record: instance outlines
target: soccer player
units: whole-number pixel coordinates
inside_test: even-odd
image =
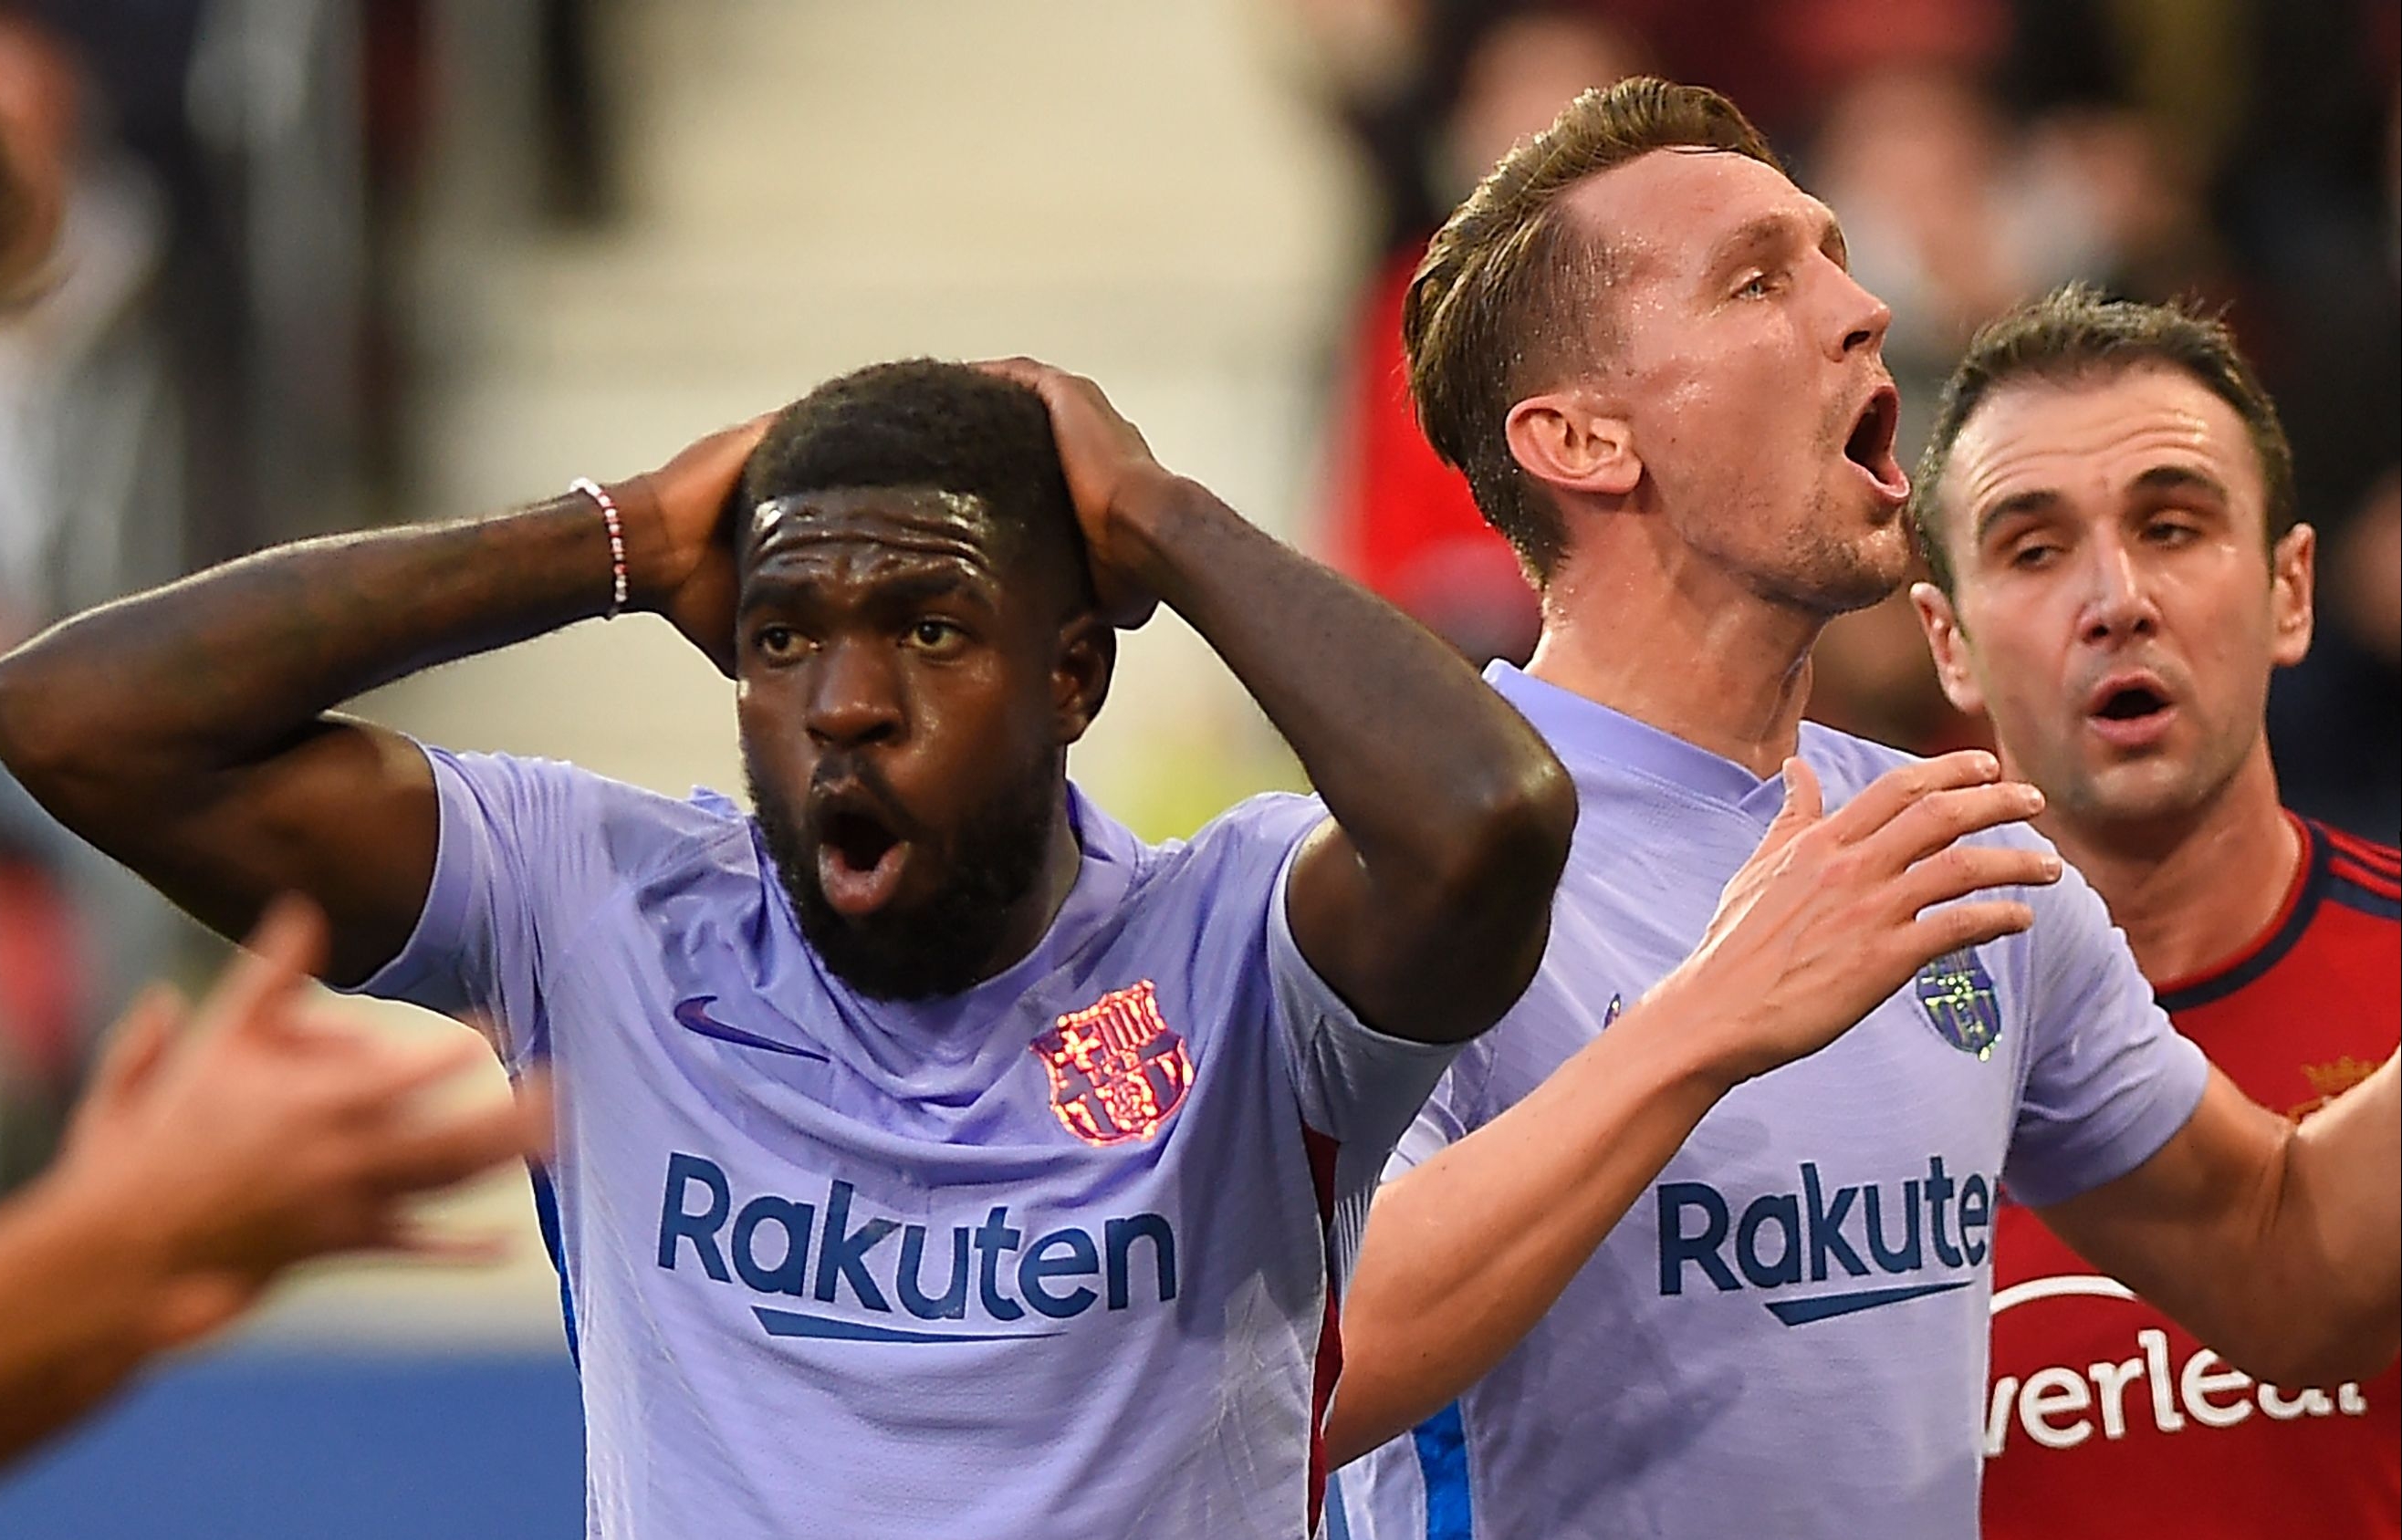
[[[547,1062],[559,1091],[557,1154],[538,1201],[556,1245],[588,1421],[588,1527],[598,1535],[1299,1533],[1315,1518],[1315,1415],[1334,1379],[1340,1229],[1457,1041],[1495,1018],[1535,968],[1574,803],[1538,737],[1437,640],[1163,471],[1090,385],[1034,368],[913,364],[875,367],[827,384],[780,416],[702,440],[653,474],[486,520],[284,546],[66,623],[0,663],[0,756],[55,813],[221,930],[241,928],[273,891],[309,892],[333,918],[333,978],[442,1010],[488,1011],[513,1069]],[[357,692],[418,668],[626,607],[662,612],[730,673],[755,820],[710,793],[679,803],[549,762],[440,751],[328,711]],[[1209,638],[1297,747],[1336,821],[1297,796],[1255,801],[1181,846],[1145,847],[1070,787],[1063,764],[1110,687],[1115,632],[1162,598]]]
[[[2103,897],[2171,1017],[2244,1093],[2271,1109],[2300,1119],[2370,1073],[2402,1036],[2402,857],[2282,809],[2262,722],[2271,673],[2302,658],[2312,629],[2313,531],[2297,523],[2291,455],[2275,410],[2222,326],[2181,309],[2111,302],[2072,288],[1997,321],[1975,338],[1947,389],[1912,491],[1916,527],[1934,581],[1912,591],[1947,692],[1962,709],[1990,713],[2006,765],[2048,793],[2041,829]],[[2391,1368],[2369,1384],[2257,1385],[2153,1306],[2090,1268],[2028,1208],[2007,1203],[1996,1215],[1993,1381],[1985,1423],[1984,1533],[1995,1540],[2167,1533],[2200,1540],[2296,1532],[2364,1537],[2402,1535],[2402,1388]]]
[[[1434,238],[1405,311],[1413,390],[1428,433],[1518,550],[1540,589],[1545,630],[1528,668],[1489,673],[1558,750],[1579,785],[1580,818],[1543,969],[1520,1003],[1452,1067],[1402,1144],[1371,1216],[1346,1314],[1347,1366],[1327,1434],[1336,1460],[1382,1445],[1342,1481],[1354,1529],[1378,1539],[1602,1535],[1956,1540],[1976,1533],[1993,1226],[2002,1181],[2090,1257],[2254,1370],[2286,1385],[2335,1382],[2392,1361],[2402,1312],[2402,1119],[2393,1062],[2298,1130],[2243,1096],[2173,1030],[2092,889],[2074,874],[2025,894],[2030,929],[1952,951],[1862,1007],[1866,1019],[1824,1052],[1748,1079],[1706,1061],[1640,998],[1708,932],[1713,894],[1772,821],[1780,763],[1797,753],[1843,819],[1906,755],[1802,722],[1813,641],[1829,617],[1891,593],[1911,556],[1892,385],[1879,355],[1889,312],[1852,279],[1834,216],[1792,183],[1734,105],[1708,90],[1637,79],[1577,100],[1548,132],[1514,149]],[[1940,857],[2046,848],[2006,829]],[[1826,942],[1865,974],[1876,949]]]
[[[485,1248],[423,1231],[406,1212],[408,1201],[541,1149],[548,1115],[542,1100],[429,1107],[425,1094],[476,1059],[482,1044],[463,1031],[434,1043],[400,1043],[311,1016],[298,995],[323,946],[323,921],[300,901],[274,908],[186,1026],[184,1008],[164,989],[144,996],[117,1030],[55,1163],[0,1207],[0,1462],[94,1408],[156,1356],[220,1329],[250,1308],[281,1273],[311,1258],[352,1251],[395,1251],[439,1258],[476,1257]]]

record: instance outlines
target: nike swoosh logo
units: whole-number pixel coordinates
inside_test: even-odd
[[[1769,1302],[1765,1307],[1788,1327],[1967,1287],[1972,1279],[1962,1279],[1944,1283],[1873,1289],[1843,1294]]]
[[[731,1044],[792,1055],[824,1063],[830,1062],[829,1056],[819,1051],[758,1036],[725,1024],[710,1015],[707,1008],[716,1002],[716,997],[697,997],[681,1000],[673,1009],[673,1016],[679,1024],[698,1035]]]

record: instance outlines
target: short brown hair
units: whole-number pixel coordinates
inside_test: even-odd
[[[2220,320],[2187,303],[2151,304],[2109,299],[2091,285],[2072,282],[1981,327],[1946,384],[1912,486],[1911,511],[1918,545],[1937,584],[1949,597],[1956,581],[1940,522],[1939,490],[1958,436],[1980,406],[2000,388],[2022,379],[2061,383],[2106,378],[2139,366],[2154,364],[2180,370],[2226,402],[2244,423],[2262,474],[2268,539],[2272,543],[2290,529],[2298,515],[2292,451],[2273,404]]]
[[[1539,581],[1548,576],[1562,552],[1563,533],[1557,513],[1518,468],[1505,437],[1508,414],[1516,402],[1556,382],[1564,370],[1589,363],[1588,313],[1608,274],[1607,236],[1573,229],[1558,212],[1562,196],[1583,180],[1659,149],[1688,146],[1737,153],[1784,170],[1760,133],[1727,97],[1705,88],[1635,76],[1577,96],[1546,131],[1515,145],[1435,234],[1406,294],[1402,323],[1410,386],[1422,428],[1441,457],[1465,474],[1478,507]]]

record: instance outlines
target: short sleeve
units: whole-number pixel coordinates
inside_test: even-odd
[[[359,994],[406,1001],[449,1014],[483,1017],[499,1035],[503,1056],[514,1071],[548,1052],[545,960],[563,951],[616,882],[604,836],[606,801],[614,784],[559,762],[450,751],[421,745],[433,769],[439,806],[439,840],[434,876],[416,927],[400,953],[353,991]]]
[[[2053,888],[2036,895],[2037,919],[2030,934],[2029,1066],[2004,1177],[2016,1199],[2036,1208],[2065,1201],[2124,1176],[2149,1159],[2185,1124],[2200,1103],[2209,1068],[2201,1050],[2175,1031],[2097,895],[2071,867]]]
[[[1268,961],[1277,1019],[1305,1127],[1333,1143],[1334,1232],[1338,1276],[1346,1276],[1365,1226],[1367,1206],[1388,1156],[1459,1051],[1459,1044],[1416,1042],[1379,1032],[1363,1023],[1302,955],[1291,927],[1286,902],[1292,865],[1305,841],[1296,839],[1277,873],[1268,910]]]

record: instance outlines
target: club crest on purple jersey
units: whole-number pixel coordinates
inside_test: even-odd
[[[1092,1005],[1059,1016],[1052,1028],[1034,1038],[1029,1048],[1043,1063],[1051,1082],[1053,1109],[1062,1125],[1079,1139],[1097,1147],[1152,1138],[1186,1097],[1194,1071],[1183,1038],[1164,1022],[1153,981],[1146,980],[1105,995]]]
[[[1914,991],[1937,1034],[1954,1048],[1988,1059],[2002,1032],[1995,983],[1972,949],[1943,955],[1920,970],[1914,980]]]

